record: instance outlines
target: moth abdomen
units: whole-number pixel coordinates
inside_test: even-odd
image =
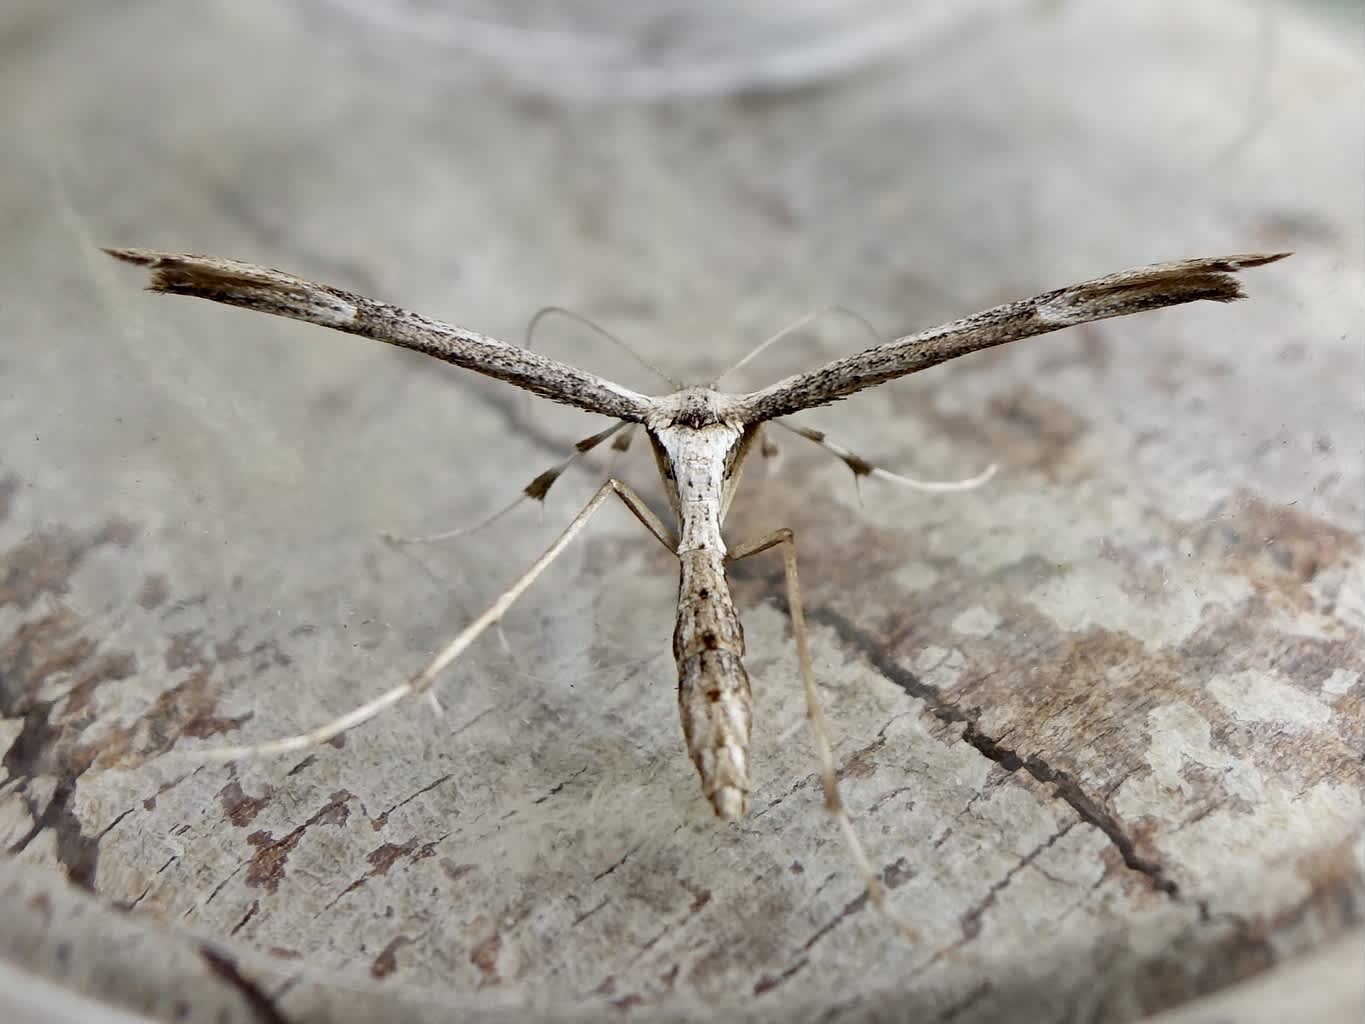
[[[687,748],[701,778],[703,791],[719,818],[737,821],[747,810],[749,787],[749,743],[751,731],[751,689],[742,661],[744,650],[743,631],[732,602],[724,572],[722,554],[713,550],[681,552],[680,598],[673,645],[678,671],[678,703]]]

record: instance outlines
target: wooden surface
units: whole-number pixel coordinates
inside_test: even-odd
[[[1359,37],[1277,10],[1267,24],[1234,2],[1042,5],[905,62],[790,95],[631,108],[451,92],[306,31],[276,6],[145,3],[35,6],[0,23],[6,147],[0,158],[0,437],[0,838],[0,951],[7,968],[163,1020],[293,1020],[567,1018],[678,1019],[709,1009],[754,1019],[1125,1021],[1177,1006],[1346,934],[1361,921],[1362,575],[1362,79]],[[608,513],[442,688],[446,718],[409,706],[309,757],[200,768],[175,753],[303,728],[401,678],[501,591],[593,490],[604,463],[566,476],[541,519],[522,509],[479,536],[429,550],[395,551],[376,536],[467,524],[497,507],[599,423],[365,341],[138,291],[139,277],[96,253],[99,243],[195,250],[266,262],[513,340],[536,307],[556,302],[598,320],[679,377],[714,374],[783,323],[827,302],[853,306],[889,335],[1110,270],[1165,258],[1289,247],[1296,258],[1246,275],[1249,302],[1136,317],[981,354],[805,418],[864,455],[911,474],[954,477],[1001,464],[986,490],[932,498],[851,481],[843,466],[791,436],[772,471],[753,467],[730,518],[733,539],[792,525],[846,798],[918,943],[906,944],[862,904],[857,876],[822,811],[775,559],[735,573],[756,696],[754,813],[735,827],[713,821],[682,748],[668,648],[676,567],[626,514]],[[537,346],[636,387],[656,387],[627,357],[561,322]],[[867,340],[835,323],[748,368],[735,385],[758,385]],[[649,458],[636,450],[615,471],[657,495]]]

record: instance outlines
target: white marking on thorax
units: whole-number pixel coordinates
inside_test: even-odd
[[[667,455],[673,470],[679,533],[678,553],[697,550],[712,550],[723,556],[727,550],[721,535],[727,456],[738,440],[741,432],[722,423],[698,428],[674,426],[663,427],[655,432],[658,442]]]

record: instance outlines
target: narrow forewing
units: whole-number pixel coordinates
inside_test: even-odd
[[[1244,297],[1234,272],[1282,259],[1288,252],[1176,261],[1120,272],[1004,305],[874,347],[782,381],[741,398],[736,404],[745,423],[760,422],[833,402],[868,388],[974,351],[1088,322],[1201,300],[1228,302]]]
[[[151,269],[150,290],[192,296],[321,325],[420,352],[506,382],[555,401],[627,421],[643,422],[650,404],[647,398],[605,379],[531,351],[356,294],[255,265],[220,258],[133,249],[105,249],[113,257]]]

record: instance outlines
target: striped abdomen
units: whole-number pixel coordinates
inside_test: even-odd
[[[730,595],[724,572],[723,554],[712,549],[680,552],[681,571],[678,616],[672,645],[679,675],[679,708],[688,751],[700,774],[704,793],[721,819],[736,820],[746,812],[749,788],[748,752],[751,723],[751,697],[749,681],[741,660],[744,650],[743,632]]]

